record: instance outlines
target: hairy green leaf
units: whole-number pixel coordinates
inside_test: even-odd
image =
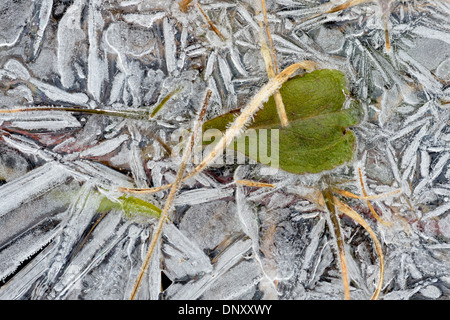
[[[278,167],[286,171],[298,174],[319,172],[332,169],[351,160],[356,146],[356,136],[348,128],[358,124],[362,115],[362,110],[358,102],[352,101],[346,102],[349,94],[344,74],[338,70],[321,69],[301,76],[297,76],[289,80],[281,87],[280,91],[289,121],[289,126],[281,127],[274,100],[272,96],[257,113],[252,122],[246,129],[256,129],[257,144],[260,148],[261,129],[267,129],[267,151],[278,152],[279,161]],[[235,117],[237,111],[233,111],[205,122],[202,130],[217,129],[224,132]],[[248,135],[242,134],[231,147],[238,148],[239,142],[243,143],[245,138],[245,154],[257,161],[264,163],[260,157],[260,151],[256,155],[249,150],[254,147],[255,141],[250,144]],[[279,130],[279,141],[275,146],[271,144],[270,134],[273,129]]]

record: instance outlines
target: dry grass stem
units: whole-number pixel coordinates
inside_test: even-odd
[[[269,41],[270,50],[266,42],[265,37],[262,32],[260,34],[261,53],[265,62],[266,70],[269,79],[271,79],[277,75],[279,71],[274,46],[269,27],[265,2],[265,0],[261,0],[261,3],[264,20],[265,32]],[[289,125],[289,123],[281,95],[278,90],[273,93],[278,115],[282,126],[285,127]],[[263,28],[260,22],[260,27],[261,31]]]
[[[382,287],[384,279],[384,258],[381,245],[376,235],[372,229],[364,219],[355,211],[350,207],[335,197],[334,198],[334,202],[338,210],[349,217],[354,220],[364,228],[368,232],[372,239],[375,246],[376,252],[379,258],[379,277],[377,285],[375,290],[370,300],[378,300]]]
[[[367,2],[371,2],[374,0],[349,0],[344,3],[340,5],[334,7],[327,11],[326,13],[334,13],[339,11],[344,10],[350,7],[363,3]]]
[[[162,232],[163,225],[168,217],[175,196],[179,186],[183,180],[183,176],[192,153],[196,138],[203,122],[203,118],[212,92],[208,90],[196,124],[189,138],[188,144],[185,148],[180,166],[176,176],[175,182],[172,184],[170,192],[165,204],[164,208],[155,230],[145,259],[142,265],[131,294],[130,300],[134,300],[137,294],[143,278],[148,268],[148,266],[154,250]]]
[[[386,198],[396,195],[402,192],[402,190],[401,189],[397,189],[388,193],[378,194],[374,195],[360,196],[352,193],[348,191],[336,188],[333,188],[333,192],[334,192],[345,197],[350,198],[362,200],[374,200]]]
[[[382,224],[386,226],[390,227],[394,224],[386,221],[379,216],[374,209],[369,200],[366,200],[366,203],[375,219]],[[361,171],[360,167],[359,169],[359,177],[362,190],[364,198],[365,197],[367,197],[367,194],[365,189]]]
[[[222,41],[226,41],[226,39],[223,35],[213,23],[209,18],[205,11],[202,8],[198,2],[197,4],[196,4],[202,14],[210,27]]]
[[[337,210],[350,218],[354,220],[364,228],[369,234],[374,244],[376,252],[379,258],[379,278],[377,283],[376,288],[370,300],[378,300],[383,285],[384,279],[384,257],[381,245],[374,231],[362,217],[354,210],[349,206],[338,199],[337,197],[333,196],[332,202]],[[323,193],[316,189],[310,187],[310,192],[306,192],[305,198],[316,204],[320,207],[328,209],[325,200]]]
[[[189,8],[192,4],[190,3],[194,0],[183,0],[178,3],[180,10],[181,11],[184,13],[186,13],[189,9]]]
[[[325,204],[330,214],[334,232],[336,239],[338,250],[339,259],[341,271],[341,275],[344,288],[344,296],[345,300],[350,300],[350,290],[348,276],[348,271],[345,252],[345,246],[339,222],[339,219],[336,210],[336,206],[334,202],[334,197],[330,187],[322,191],[323,199],[324,197]]]
[[[276,187],[272,184],[266,183],[264,183],[248,180],[237,180],[236,183],[237,184],[252,187],[267,187],[272,188]]]

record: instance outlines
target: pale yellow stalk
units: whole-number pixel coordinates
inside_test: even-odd
[[[185,170],[191,156],[196,137],[201,128],[202,120],[212,92],[208,90],[199,118],[193,130],[183,154],[182,160],[174,183],[172,184],[170,192],[165,204],[164,208],[154,232],[148,251],[137,278],[130,297],[130,300],[134,300],[138,292],[139,288],[147,269],[154,250],[162,232],[163,226],[167,219],[175,196],[179,186],[181,184]]]

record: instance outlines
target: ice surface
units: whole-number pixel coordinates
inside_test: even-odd
[[[17,1],[13,2],[3,2],[0,7],[1,23],[2,24],[0,36],[0,47],[10,47],[16,44],[24,28],[27,24],[27,20],[29,20],[33,9],[33,5],[31,5],[26,1]]]
[[[81,22],[81,16],[84,5],[82,0],[75,1],[67,10],[58,25],[57,37],[58,41],[57,60],[57,69],[60,75],[60,80],[63,87],[70,88],[74,85],[76,75],[74,61],[71,61],[76,58],[75,53],[79,50],[79,46],[82,46],[86,36],[82,29]]]
[[[262,16],[258,0],[198,1],[218,32],[213,29],[195,4],[182,13],[177,0],[96,1],[30,1],[5,0],[0,3],[0,109],[62,106],[92,110],[151,111],[168,96],[172,95],[154,118],[131,118],[58,110],[0,114],[0,279],[0,299],[128,299],[153,234],[155,219],[126,214],[117,206],[98,211],[105,197],[112,203],[120,203],[120,187],[158,187],[174,181],[181,158],[169,155],[171,149],[180,151],[180,141],[192,128],[207,89],[213,91],[205,119],[242,107],[269,80],[260,50]],[[450,32],[450,6],[448,1],[409,1],[389,0],[367,1],[332,14],[325,13],[345,1],[266,0],[269,24],[279,69],[304,60],[314,61],[318,68],[332,68],[344,71],[352,95],[360,100],[365,112],[363,122],[353,129],[359,142],[352,162],[329,172],[334,186],[362,196],[359,169],[367,195],[392,194],[370,201],[379,215],[394,224],[390,228],[374,220],[365,201],[340,197],[369,223],[380,240],[385,257],[385,279],[380,299],[450,299],[450,130],[449,126]],[[314,190],[322,187],[321,174],[297,176],[280,171],[269,176],[261,165],[216,164],[182,184],[175,198],[173,207],[137,299],[343,299],[343,289],[335,239],[328,214]],[[352,299],[370,299],[378,279],[379,263],[371,239],[362,227],[343,215],[340,221],[345,239]],[[133,195],[162,208],[168,192]],[[271,183],[275,187],[249,187],[235,182],[242,179]],[[162,272],[172,283],[161,290]],[[386,33],[391,47],[387,49]]]
[[[19,128],[25,130],[49,130],[56,131],[64,129],[81,127],[81,125],[77,119],[70,114],[66,112],[61,112],[55,111],[51,113],[31,112],[24,114],[19,115],[15,114],[1,114],[0,118],[11,127],[15,128]]]

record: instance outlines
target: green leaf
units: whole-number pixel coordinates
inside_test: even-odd
[[[269,99],[255,116],[253,121],[246,129],[256,129],[258,145],[260,140],[260,129],[268,129],[268,151],[278,152],[280,169],[297,174],[314,173],[332,169],[351,160],[356,146],[356,138],[353,132],[346,129],[359,123],[362,116],[362,109],[357,101],[352,101],[344,108],[349,92],[347,88],[344,74],[336,70],[322,69],[300,76],[294,77],[286,82],[280,89],[282,98],[289,121],[289,126],[281,127],[273,96]],[[203,126],[203,131],[210,129],[218,129],[223,133],[236,116],[236,110],[207,121]],[[262,162],[258,152],[256,157],[250,152],[249,140],[244,133],[230,146],[236,149],[238,144],[245,139],[245,154],[258,162]],[[270,134],[273,129],[279,129],[279,143],[273,146],[271,145]]]
[[[128,217],[134,216],[138,215],[159,218],[161,214],[162,210],[154,205],[144,200],[131,196],[124,195],[118,198],[119,202],[112,201],[106,197],[103,198],[97,210],[99,212],[103,212],[108,211],[114,209],[122,209]]]

